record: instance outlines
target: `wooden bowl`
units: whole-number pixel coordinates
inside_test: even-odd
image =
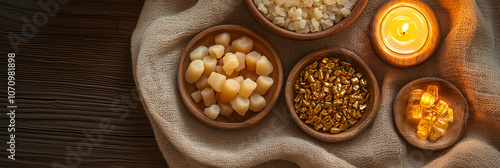
[[[398,93],[393,103],[393,112],[394,122],[398,132],[408,143],[418,148],[426,150],[440,150],[449,147],[458,141],[464,134],[469,114],[467,101],[460,91],[452,84],[442,79],[433,77],[428,77],[415,80],[405,85]],[[425,91],[428,85],[434,85],[438,86],[438,94],[440,99],[448,103],[449,106],[453,109],[454,117],[453,122],[450,122],[445,134],[435,142],[431,142],[428,140],[422,140],[416,136],[418,121],[409,119],[405,109],[407,104],[410,92],[415,89],[421,89]]]
[[[298,40],[313,40],[327,37],[337,33],[344,29],[354,22],[361,13],[367,4],[368,0],[357,0],[356,4],[349,15],[345,18],[343,18],[340,22],[335,24],[331,27],[325,30],[313,33],[299,33],[286,29],[274,24],[263,15],[258,9],[253,0],[244,0],[247,6],[255,18],[264,26],[272,32],[277,34],[286,38]]]
[[[281,90],[283,79],[282,65],[278,55],[270,43],[260,35],[249,29],[242,26],[234,25],[219,25],[217,26],[211,27],[199,33],[188,43],[183,52],[180,59],[177,76],[177,83],[180,95],[185,105],[190,112],[203,123],[216,128],[225,129],[242,129],[256,124],[269,113],[274,106]],[[234,112],[228,117],[220,115],[214,121],[206,117],[203,112],[205,108],[202,100],[198,104],[191,98],[190,94],[197,90],[195,84],[187,83],[184,77],[185,72],[190,62],[189,54],[192,50],[201,45],[209,47],[215,44],[214,39],[215,35],[228,31],[231,35],[231,41],[232,41],[244,35],[252,39],[254,43],[253,47],[253,51],[256,51],[268,57],[274,67],[274,71],[269,76],[273,78],[274,82],[273,86],[263,95],[267,102],[265,108],[259,112],[248,111],[243,117]]]
[[[316,139],[327,142],[338,142],[351,139],[357,136],[371,124],[377,114],[380,103],[380,93],[377,81],[372,71],[361,58],[351,51],[340,48],[333,48],[329,49],[325,49],[314,52],[308,55],[298,62],[291,71],[286,82],[285,93],[285,98],[290,114],[297,125],[305,132]],[[368,82],[369,87],[366,89],[372,94],[367,102],[367,107],[361,119],[356,124],[344,131],[336,134],[332,134],[328,132],[315,131],[313,126],[306,124],[300,119],[295,110],[293,100],[295,97],[294,85],[302,70],[307,66],[315,61],[320,61],[325,57],[335,57],[339,58],[343,61],[349,62],[354,66],[356,71],[363,73],[364,77]]]

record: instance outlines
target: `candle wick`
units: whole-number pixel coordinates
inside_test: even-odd
[[[405,35],[405,32],[401,33],[404,35]]]

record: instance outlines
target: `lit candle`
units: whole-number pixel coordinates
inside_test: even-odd
[[[381,35],[383,39],[384,44],[390,49],[395,52],[403,54],[409,54],[417,51],[421,49],[425,43],[428,36],[429,28],[426,20],[422,14],[417,10],[413,8],[409,7],[399,7],[390,11],[383,19],[381,25]]]
[[[428,59],[437,48],[439,40],[439,31],[436,19],[432,11],[429,7],[421,2],[413,0],[394,0],[382,6],[374,15],[370,24],[370,39],[375,52],[386,62],[394,66],[405,68],[419,64]]]

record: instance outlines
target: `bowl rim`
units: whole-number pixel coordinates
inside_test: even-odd
[[[296,125],[309,135],[319,140],[326,142],[339,142],[348,140],[353,138],[357,136],[367,128],[369,127],[374,120],[378,112],[380,104],[380,89],[377,81],[373,73],[364,61],[353,52],[349,50],[343,48],[339,48],[335,47],[335,48],[320,49],[309,54],[303,58],[294,66],[289,75],[286,82],[285,91],[285,99],[287,106],[289,112]],[[351,59],[349,62],[358,62],[361,67],[358,67],[365,70],[368,74],[364,74],[369,77],[372,82],[370,84],[373,88],[372,96],[374,100],[373,106],[369,115],[367,116],[362,116],[368,118],[363,122],[358,122],[359,126],[349,129],[338,134],[331,134],[327,132],[320,132],[315,130],[311,128],[301,120],[298,116],[295,111],[293,100],[294,96],[293,86],[298,75],[300,71],[315,60],[315,57],[322,56],[318,54],[323,52],[328,52],[328,54],[343,54]]]
[[[199,120],[206,124],[215,128],[233,130],[246,128],[254,125],[258,123],[269,113],[276,103],[282,88],[283,80],[283,70],[280,58],[272,45],[264,37],[250,29],[246,27],[238,25],[226,24],[221,25],[216,25],[203,30],[193,37],[185,47],[180,57],[177,72],[177,79],[178,93],[182,100],[186,108]],[[276,85],[277,85],[269,104],[267,104],[265,108],[254,116],[242,122],[233,123],[221,122],[209,119],[204,114],[202,110],[197,108],[196,103],[190,97],[186,87],[183,83],[184,79],[184,71],[180,65],[187,59],[190,51],[194,48],[196,43],[202,39],[208,34],[225,28],[229,32],[236,30],[248,36],[256,41],[256,39],[263,42],[262,46],[267,46],[272,54],[272,58],[274,58],[276,63],[275,68],[278,74],[278,79],[274,79]]]
[[[331,27],[325,30],[313,33],[299,33],[286,29],[274,24],[269,20],[259,11],[257,7],[252,0],[245,0],[247,7],[255,18],[265,27],[272,32],[286,38],[297,40],[314,40],[324,38],[330,36],[339,32],[345,29],[357,19],[364,9],[368,1],[369,0],[357,0],[356,4],[349,15],[341,20],[340,22],[335,24]]]
[[[457,142],[464,136],[465,130],[467,126],[469,115],[469,109],[467,101],[465,97],[461,91],[457,87],[451,83],[443,79],[435,77],[422,77],[424,78],[419,78],[409,82],[400,88],[392,104],[392,112],[394,125],[398,133],[406,142],[415,147],[420,149],[434,151],[445,149],[451,146]],[[405,136],[406,134],[401,129],[403,123],[395,119],[402,114],[397,108],[396,104],[400,102],[398,99],[402,98],[404,90],[408,90],[411,86],[422,83],[428,83],[433,82],[440,83],[453,90],[459,94],[456,96],[460,97],[463,101],[464,108],[463,121],[462,125],[457,125],[461,127],[461,131],[457,137],[451,141],[442,145],[425,145],[421,144],[419,140]],[[408,98],[404,98],[405,102]],[[456,108],[453,112],[455,113]]]

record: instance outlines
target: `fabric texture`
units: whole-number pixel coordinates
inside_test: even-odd
[[[433,9],[439,21],[442,34],[439,48],[429,60],[419,66],[403,69],[392,67],[381,60],[373,51],[370,45],[368,35],[369,30],[368,25],[374,13],[387,0],[370,0],[359,18],[346,29],[332,36],[322,39],[310,41],[297,41],[284,38],[271,32],[261,25],[251,14],[242,0],[146,0],[131,41],[131,49],[135,79],[144,107],[153,127],[158,145],[170,167],[251,167],[255,166],[276,167],[422,167],[500,167],[500,65],[500,0],[421,0]],[[381,104],[377,115],[371,126],[354,139],[339,143],[327,143],[317,140],[303,132],[292,120],[287,110],[282,91],[275,108],[259,123],[243,130],[222,130],[213,128],[202,123],[188,111],[181,100],[176,83],[179,58],[186,44],[199,32],[212,26],[221,24],[235,24],[247,27],[264,36],[274,46],[282,61],[285,78],[296,63],[307,54],[320,49],[335,47],[345,48],[354,52],[365,61],[375,74],[381,90]],[[399,89],[409,82],[422,77],[437,77],[449,81],[462,91],[468,102],[470,115],[465,134],[460,141],[446,149],[438,151],[424,151],[409,145],[396,131],[392,116],[392,103]]]

